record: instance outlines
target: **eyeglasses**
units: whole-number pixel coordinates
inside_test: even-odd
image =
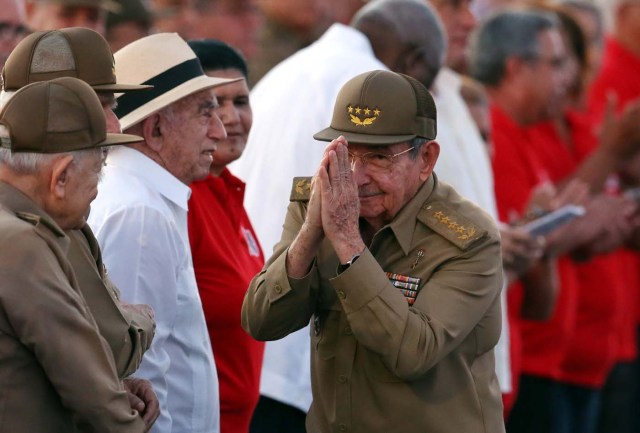
[[[363,167],[369,166],[369,167],[381,170],[389,169],[397,157],[415,149],[415,145],[403,151],[392,155],[376,152],[369,152],[359,155],[348,152],[349,160],[353,171],[356,161],[358,158],[362,163]]]

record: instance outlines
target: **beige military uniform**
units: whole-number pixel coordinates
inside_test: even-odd
[[[154,320],[147,314],[121,309],[118,290],[110,280],[105,272],[98,243],[88,225],[85,224],[81,230],[73,230],[65,232],[71,240],[68,257],[83,295],[103,336],[111,349],[115,360],[118,374],[121,379],[130,375],[139,367],[144,353],[150,346],[154,333]]]
[[[432,176],[389,224],[377,232],[368,248],[350,267],[338,274],[339,262],[329,242],[325,239],[308,276],[299,280],[288,278],[285,265],[287,250],[305,220],[306,202],[290,204],[281,241],[263,270],[252,282],[246,296],[242,314],[243,327],[260,340],[278,339],[311,323],[311,362],[313,401],[307,420],[308,433],[348,432],[363,433],[499,433],[504,431],[501,396],[494,370],[493,348],[498,340],[501,327],[500,296],[502,273],[498,230],[488,215]],[[294,196],[309,189],[302,180],[294,183]]]
[[[72,268],[67,258],[70,240],[54,221],[23,194],[7,184],[0,182],[0,325],[0,431],[16,433],[131,432],[145,431],[144,421],[130,407],[128,399],[117,376],[113,358],[78,287]]]

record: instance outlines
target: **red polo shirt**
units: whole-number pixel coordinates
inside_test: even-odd
[[[188,213],[189,233],[195,272],[218,372],[221,416],[221,431],[225,433],[248,433],[252,414],[259,397],[259,382],[264,344],[253,339],[241,328],[240,315],[243,299],[250,281],[262,268],[264,261],[262,252],[246,212],[243,206],[245,184],[225,169],[219,177],[211,176],[190,185],[192,190]]]

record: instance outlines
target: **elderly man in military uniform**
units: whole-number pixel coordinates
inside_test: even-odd
[[[154,334],[155,323],[150,306],[140,304],[136,305],[123,302],[120,298],[118,290],[109,279],[98,243],[87,223],[81,226],[65,232],[70,240],[67,256],[83,296],[99,328],[101,334],[111,349],[118,373],[130,395],[132,407],[140,412],[148,426],[152,425],[159,415],[159,403],[149,381],[131,376],[139,367],[146,350],[150,347]],[[10,99],[16,91],[30,83],[60,77],[76,77],[89,84],[97,94],[104,112],[107,132],[116,133],[121,132],[120,124],[112,109],[115,103],[114,92],[146,91],[152,86],[117,83],[113,65],[113,56],[106,40],[96,32],[87,28],[76,27],[34,33],[23,39],[11,53],[2,72],[3,89],[0,93],[0,108]],[[5,197],[0,190],[0,201]]]
[[[67,255],[70,242],[64,231],[84,226],[90,203],[96,196],[98,182],[104,160],[104,147],[138,141],[138,136],[106,133],[106,123],[99,99],[89,85],[75,78],[61,78],[51,81],[31,84],[18,91],[0,112],[0,289],[0,399],[0,431],[16,433],[125,432],[144,432],[147,426],[132,407],[118,377],[112,353],[102,336],[78,284]]]
[[[502,280],[499,233],[491,218],[445,183],[439,182],[433,171],[440,150],[436,138],[436,108],[430,93],[416,80],[394,72],[374,71],[357,76],[345,84],[337,98],[330,127],[314,135],[317,140],[331,141],[313,181],[295,178],[282,238],[262,271],[252,280],[243,305],[242,324],[258,340],[278,339],[312,322],[311,359],[313,402],[306,421],[308,432],[404,433],[423,432],[456,433],[504,432],[500,391],[494,370],[494,348],[501,330],[500,295]]]

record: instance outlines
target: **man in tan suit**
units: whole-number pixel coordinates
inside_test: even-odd
[[[501,330],[500,295],[502,280],[499,233],[492,218],[438,179],[433,171],[440,150],[436,138],[436,107],[430,94],[417,80],[393,72],[375,71],[356,76],[344,85],[336,100],[331,126],[316,134],[315,139],[331,141],[313,181],[303,178],[295,178],[282,238],[262,272],[253,279],[243,305],[242,324],[257,340],[278,339],[312,322],[311,361],[313,402],[306,421],[309,433],[347,432],[422,433],[498,433],[504,431],[500,390],[495,374],[493,350]]]
[[[52,81],[31,84],[18,91],[0,112],[0,290],[0,397],[0,431],[16,433],[123,432],[142,432],[146,430],[144,422],[131,407],[117,374],[112,354],[101,335],[78,284],[67,256],[70,241],[63,231],[83,227],[91,202],[95,197],[105,154],[103,147],[138,141],[138,136],[106,133],[106,125],[100,102],[91,87],[76,78],[60,78]]]
[[[159,405],[148,381],[130,376],[138,369],[144,353],[150,346],[154,333],[153,311],[148,306],[126,304],[119,299],[119,293],[108,277],[103,263],[99,246],[88,225],[84,224],[81,228],[65,231],[70,240],[68,256],[80,289],[103,336],[112,351],[118,374],[131,394],[132,406],[141,413],[146,423],[150,426],[159,414]],[[92,86],[101,102],[107,124],[107,132],[120,133],[120,125],[112,109],[115,100],[114,93],[149,89],[149,86],[117,84],[113,66],[113,57],[105,39],[97,33],[87,28],[69,28],[33,33],[19,43],[9,57],[3,71],[3,90],[0,94],[0,107],[10,99],[15,91],[30,83],[65,76],[79,78]],[[0,200],[4,197],[0,191]]]

